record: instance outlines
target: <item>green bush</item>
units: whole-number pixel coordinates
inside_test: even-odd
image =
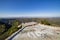
[[[52,24],[50,23],[46,20],[41,20],[41,24],[50,25]]]
[[[5,30],[5,25],[1,24],[0,25],[0,36]]]

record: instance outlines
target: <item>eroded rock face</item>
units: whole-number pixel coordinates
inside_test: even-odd
[[[45,27],[40,25],[37,25],[29,27],[26,28],[20,33],[11,40],[60,40],[60,31],[55,31],[57,30],[47,27]]]

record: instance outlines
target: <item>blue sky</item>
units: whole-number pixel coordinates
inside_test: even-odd
[[[0,0],[0,18],[3,17],[60,17],[60,0]]]

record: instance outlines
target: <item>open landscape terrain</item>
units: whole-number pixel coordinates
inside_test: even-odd
[[[37,25],[28,26],[25,28],[15,36],[12,38],[13,34],[10,38],[5,39],[8,40],[60,40],[60,28],[54,27],[49,26],[40,24],[35,24]]]
[[[59,40],[60,38],[60,18],[59,17],[57,18],[13,18],[7,19],[9,18],[4,18],[0,19],[0,29],[1,27],[0,36],[0,40],[6,40],[4,39],[9,40],[9,39],[12,40]],[[22,25],[23,24],[25,25]],[[14,37],[14,35],[15,35],[15,36]]]

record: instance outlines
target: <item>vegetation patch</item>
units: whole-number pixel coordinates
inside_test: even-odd
[[[7,31],[0,35],[0,40],[3,40],[15,32],[20,28],[16,27],[20,24],[19,23],[17,20],[14,20],[12,24],[12,27],[7,30]],[[3,27],[6,25],[2,25],[1,24],[2,28],[1,30],[3,31],[0,31],[2,33],[5,28]],[[0,26],[0,28],[1,28],[1,27]]]

